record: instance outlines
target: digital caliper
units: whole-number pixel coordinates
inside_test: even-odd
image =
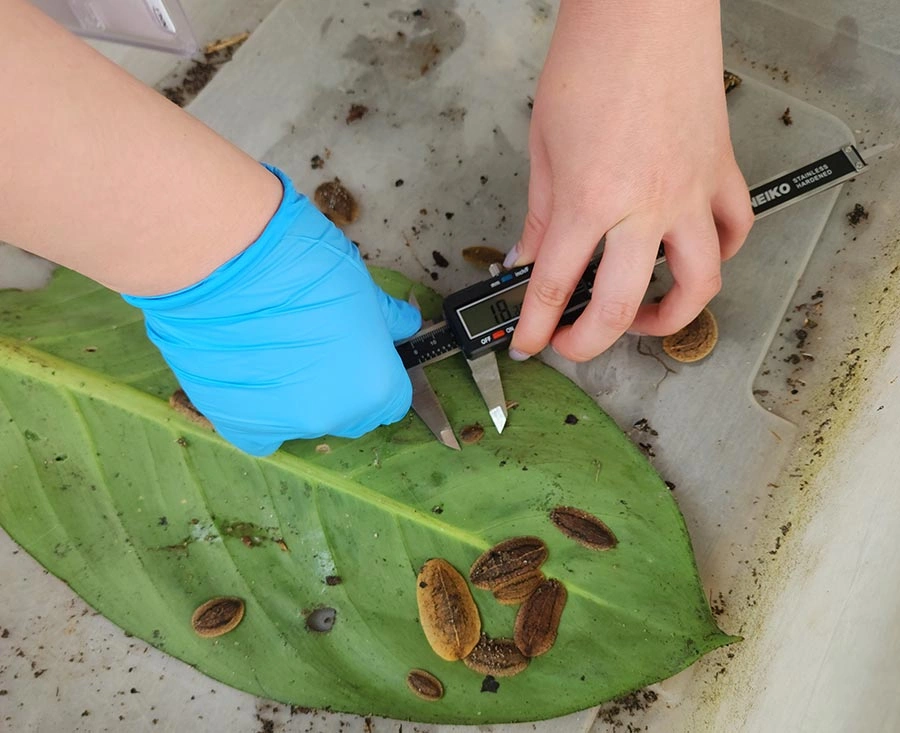
[[[413,407],[441,442],[457,450],[459,446],[445,413],[424,374],[423,366],[461,352],[465,355],[496,429],[501,433],[507,421],[506,402],[494,352],[508,346],[518,321],[527,285],[531,277],[532,264],[503,272],[494,266],[492,277],[446,296],[443,303],[444,321],[425,325],[411,338],[395,345],[411,378],[414,390]],[[854,145],[846,145],[837,151],[792,171],[774,177],[750,189],[751,204],[756,220],[852,178],[865,170],[868,166]],[[578,283],[562,316],[561,325],[573,322],[589,303],[602,251],[588,266]],[[662,245],[656,265],[665,261]]]

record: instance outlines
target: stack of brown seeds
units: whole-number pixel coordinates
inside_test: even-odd
[[[417,599],[420,621],[429,644],[438,656],[448,661],[463,660],[467,667],[479,673],[496,677],[510,677],[524,670],[531,659],[549,651],[554,644],[568,593],[560,580],[546,578],[541,569],[549,554],[545,543],[536,536],[520,536],[503,541],[483,553],[470,568],[469,579],[475,587],[490,591],[499,602],[508,605],[521,604],[516,617],[513,638],[494,639],[482,633],[479,613],[465,579],[452,565],[442,558],[433,558],[424,564],[417,578]],[[610,529],[598,518],[574,507],[556,507],[550,513],[551,522],[568,537],[593,550],[608,550],[616,547],[617,539]],[[419,688],[423,685],[408,681],[410,688],[423,699],[436,700],[443,694],[443,688],[435,678],[421,669],[409,673],[421,681],[421,672],[433,681],[426,696]]]

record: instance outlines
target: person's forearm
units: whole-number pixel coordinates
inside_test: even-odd
[[[22,0],[0,1],[0,84],[5,102],[0,128],[0,239],[76,270],[120,292],[146,296],[170,292],[195,283],[250,244],[258,236],[282,199],[281,183],[258,163],[157,93],[136,80]]]

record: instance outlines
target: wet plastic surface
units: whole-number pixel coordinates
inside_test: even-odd
[[[890,402],[897,389],[896,281],[900,162],[892,149],[858,179],[758,222],[740,255],[726,265],[724,290],[710,305],[719,322],[720,343],[706,361],[681,366],[660,356],[659,340],[628,337],[589,366],[555,364],[588,391],[646,451],[673,488],[691,531],[703,580],[724,630],[745,635],[744,643],[712,655],[627,708],[587,711],[562,721],[494,730],[559,730],[742,731],[896,730],[900,725],[898,631],[898,500],[891,488],[900,465],[895,447],[899,407]],[[363,215],[347,232],[376,263],[398,268],[446,293],[485,276],[460,256],[463,247],[481,243],[505,249],[515,242],[526,205],[528,100],[552,26],[552,8],[537,1],[517,9],[449,2],[370,7],[337,1],[327,6],[284,0],[193,104],[190,110],[253,155],[284,168],[305,191],[337,175],[359,198]],[[1,639],[0,714],[16,730],[98,730],[127,720],[130,730],[170,730],[197,721],[205,727],[274,724],[285,731],[367,730],[364,719],[292,711],[230,690],[130,638],[95,616],[5,540],[0,569],[8,638]],[[855,138],[864,148],[896,141],[900,131],[899,12],[878,0],[841,13],[845,4],[724,2],[726,64],[745,81],[728,99],[737,160],[750,184],[835,150]],[[846,216],[856,202],[864,204],[871,217],[851,227]],[[352,103],[369,108],[359,120],[346,122]],[[400,724],[375,720],[369,729],[396,731]],[[435,266],[433,249],[450,261],[448,269]],[[59,687],[56,705],[41,704]],[[790,106],[793,126],[779,119]]]

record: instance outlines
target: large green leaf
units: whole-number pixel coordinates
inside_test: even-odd
[[[34,293],[0,292],[0,521],[13,538],[103,614],[126,630],[228,684],[284,702],[421,721],[480,723],[542,719],[582,709],[675,673],[709,650],[734,640],[717,629],[701,589],[684,523],[666,486],[613,422],[568,380],[538,362],[500,364],[508,398],[519,401],[502,436],[488,430],[482,442],[456,453],[438,444],[415,414],[358,440],[294,441],[269,459],[252,459],[171,410],[164,399],[177,385],[144,335],[140,315],[113,294],[70,272],[59,271],[48,290]],[[444,662],[431,651],[417,622],[416,571],[430,557],[443,557],[463,572],[491,543],[522,534],[540,535],[551,549],[546,573],[563,581],[569,595],[555,647],[515,678],[503,679],[496,694],[481,692],[482,678],[459,662]],[[486,420],[485,409],[461,357],[429,367],[429,376],[455,427]],[[602,518],[619,537],[617,549],[592,552],[562,535],[547,518],[556,505],[577,506]],[[244,598],[248,613],[237,629],[218,639],[200,639],[190,628],[191,612],[206,599],[223,594]],[[486,591],[473,591],[486,629],[493,636],[511,635],[515,608],[500,606]],[[443,681],[447,693],[439,703],[416,699],[403,682],[409,669],[427,668]],[[304,614],[323,605],[337,610],[336,624],[327,634],[307,630]],[[411,284],[393,273],[375,273],[389,290],[404,296]],[[433,310],[437,299],[420,287],[420,300]]]

